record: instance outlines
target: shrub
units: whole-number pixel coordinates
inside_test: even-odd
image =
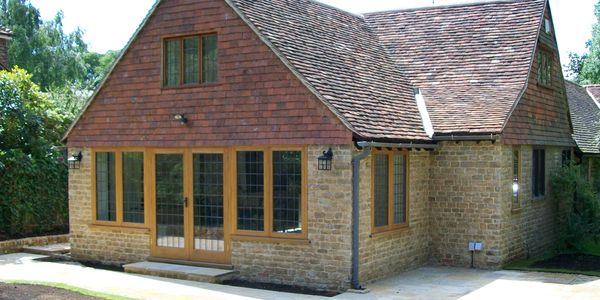
[[[557,203],[558,210],[559,232],[559,250],[581,250],[584,242],[589,239],[600,240],[600,199],[588,180],[583,177],[577,166],[570,165],[564,167],[551,177],[552,195]]]
[[[18,68],[11,72],[0,71],[0,231],[13,236],[22,236],[64,228],[68,225],[67,174],[68,170],[65,163],[60,160],[61,154],[52,146],[59,143],[60,133],[64,131],[66,121],[56,108],[31,80],[31,76],[24,71]]]

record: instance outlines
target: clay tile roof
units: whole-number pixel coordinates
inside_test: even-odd
[[[326,5],[307,0],[231,0],[231,5],[235,8],[259,30],[261,35],[270,42],[316,91],[350,126],[356,135],[365,139],[430,140],[424,130],[411,84],[402,74],[363,18]]]
[[[585,153],[592,154],[600,154],[600,109],[595,101],[592,97],[591,90],[600,91],[600,86],[583,87],[567,80],[565,80],[567,95],[569,102],[570,113],[573,126],[573,136],[580,150]]]
[[[365,19],[400,68],[408,77],[414,85],[422,90],[436,134],[461,133],[500,133],[514,105],[526,84],[531,63],[545,6],[545,0],[515,0],[442,7],[436,7],[366,14]]]

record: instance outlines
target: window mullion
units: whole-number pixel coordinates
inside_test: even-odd
[[[264,175],[264,215],[264,225],[265,233],[269,236],[271,236],[273,232],[273,195],[272,191],[273,187],[272,185],[273,179],[272,152],[270,148],[266,148],[264,151]]]
[[[388,212],[388,225],[387,223],[388,228],[393,227],[394,223],[394,153],[389,153],[388,156]]]
[[[123,178],[122,151],[115,151],[115,187],[116,209],[116,224],[123,224]]]

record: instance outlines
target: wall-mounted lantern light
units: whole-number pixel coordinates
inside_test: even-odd
[[[188,119],[182,114],[176,114],[174,117],[174,119],[178,121],[183,125],[185,125],[188,121]]]
[[[331,148],[329,148],[328,151],[324,151],[322,156],[318,157],[318,170],[331,170],[332,168],[333,153]]]
[[[80,152],[76,154],[74,153],[67,159],[69,167],[69,169],[80,169],[82,157],[83,157],[82,152]]]
[[[513,197],[516,198],[518,197],[518,193],[519,189],[518,179],[514,179],[513,181],[512,188],[513,193]]]

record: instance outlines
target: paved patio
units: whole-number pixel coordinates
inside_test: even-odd
[[[600,278],[579,275],[519,272],[507,271],[490,271],[454,268],[425,267],[404,273],[388,279],[366,285],[372,291],[367,294],[354,294],[346,293],[335,297],[335,299],[359,300],[380,299],[520,299],[600,299]],[[33,260],[44,256],[34,254],[19,253],[0,256],[0,281],[39,281],[66,284],[94,291],[114,294],[139,299],[327,299],[327,298],[252,289],[131,274],[95,269],[73,264],[42,262]]]

